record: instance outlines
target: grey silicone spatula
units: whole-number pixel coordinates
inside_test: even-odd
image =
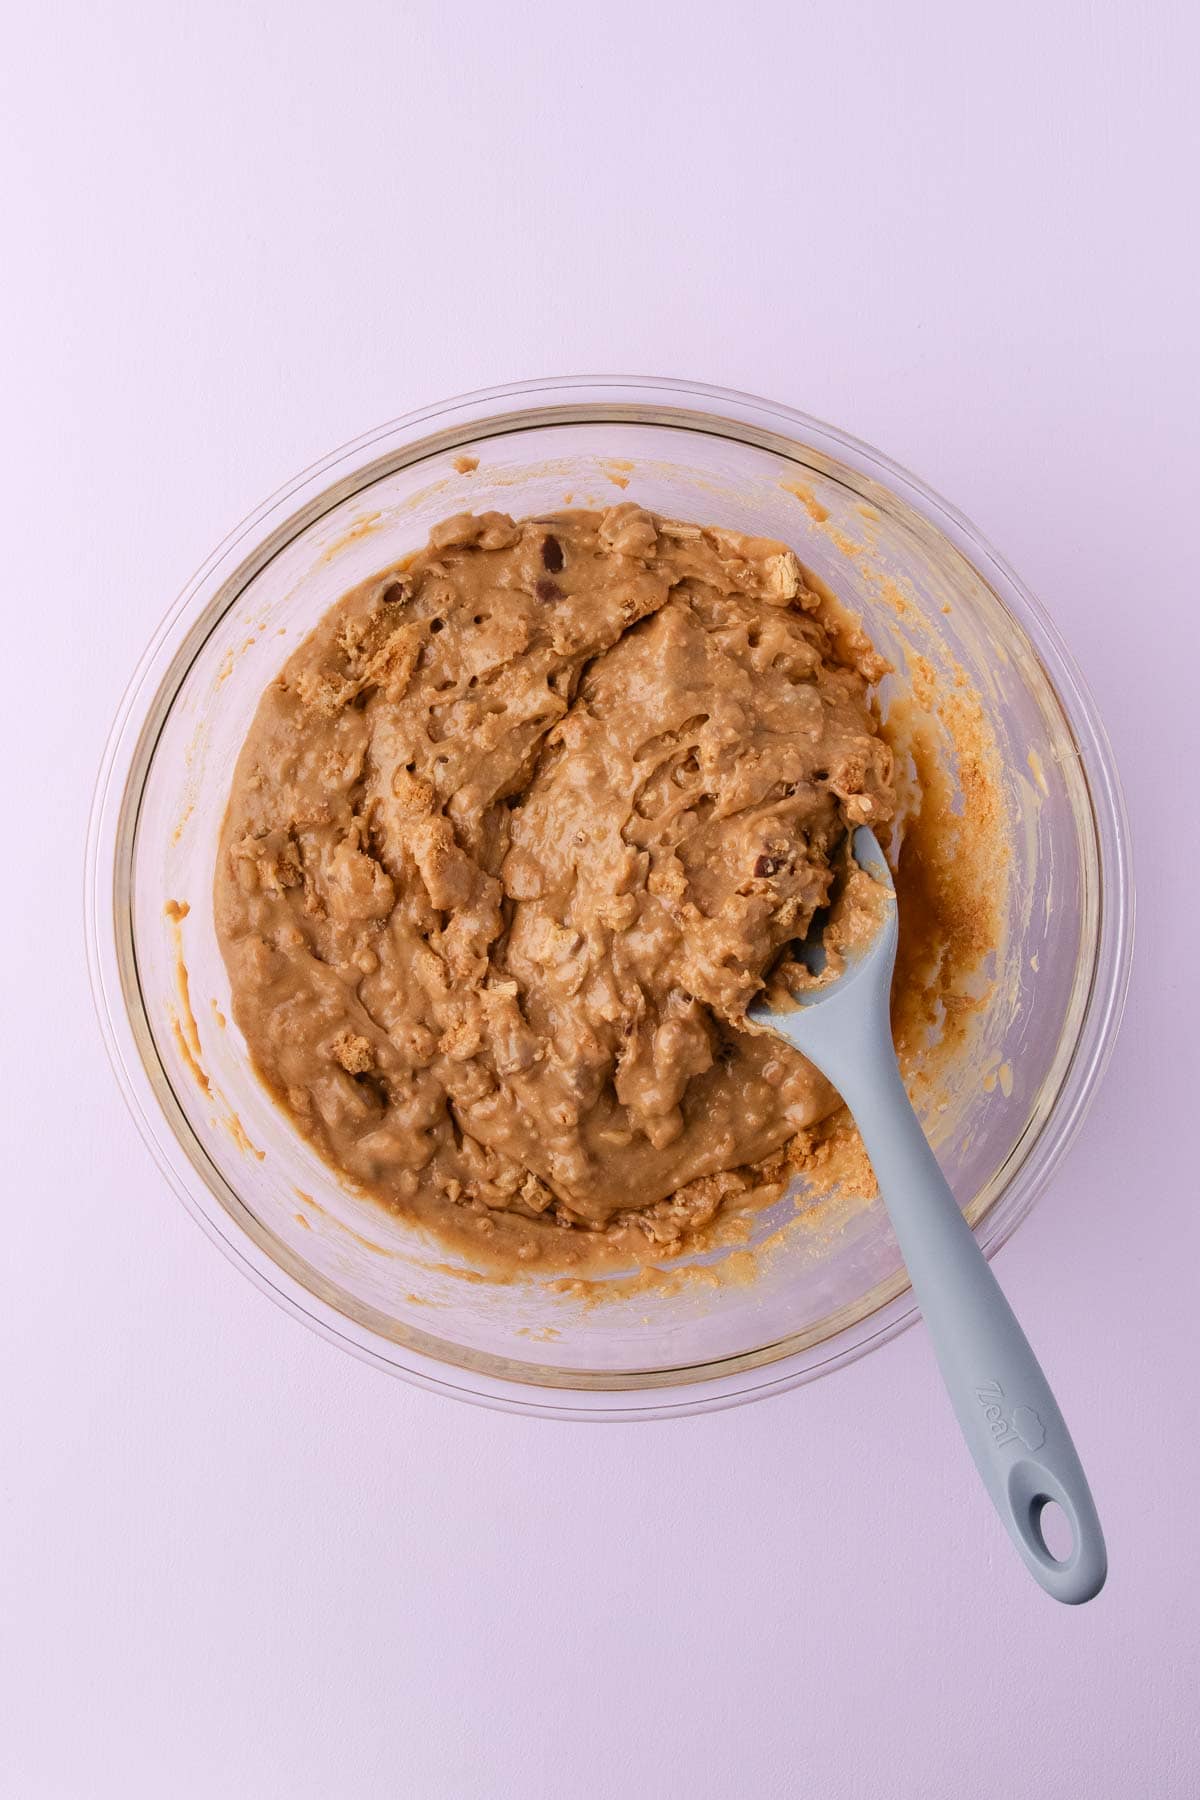
[[[854,831],[851,851],[860,868],[878,884],[879,928],[845,956],[843,970],[825,983],[800,992],[796,1003],[774,1008],[759,999],[750,1010],[751,1019],[780,1033],[829,1078],[853,1114],[870,1158],[959,1423],[992,1500],[1029,1570],[1050,1596],[1067,1603],[1087,1602],[1102,1588],[1108,1563],[1100,1523],[1080,1461],[1048,1382],[953,1196],[906,1095],[893,1047],[888,1004],[897,943],[897,902],[885,859],[871,830]],[[1049,1501],[1060,1505],[1073,1532],[1070,1552],[1060,1561],[1047,1549],[1040,1516]],[[823,955],[819,939],[806,941],[803,958],[818,972]]]

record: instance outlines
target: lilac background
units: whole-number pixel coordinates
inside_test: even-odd
[[[17,970],[2,1035],[4,1468],[0,1471],[0,1793],[22,1800],[629,1797],[1182,1800],[1200,1789],[1197,1500],[1196,901],[1197,133],[1188,127],[1200,39],[1185,5],[778,4],[738,28],[732,6],[356,4],[82,5],[11,9],[0,81],[8,273],[0,286],[6,402],[3,741],[7,789],[1,943]],[[1139,859],[1140,942],[1131,1009],[1104,1092],[1062,1176],[996,1263],[1071,1418],[1109,1532],[1112,1577],[1098,1604],[1057,1609],[1021,1573],[955,1436],[921,1331],[805,1391],[697,1421],[632,1428],[558,1427],[451,1406],[359,1366],[273,1308],[205,1242],[159,1178],[121,1106],[93,1022],[80,941],[80,849],[93,774],[119,693],[151,629],[192,568],[250,506],[311,458],[383,418],[458,390],[528,375],[603,367],[692,376],[765,393],[840,423],[914,468],[982,525],[1051,608],[1097,692],[1125,775]]]

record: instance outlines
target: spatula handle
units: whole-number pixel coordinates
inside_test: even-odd
[[[846,1094],[869,1154],[963,1434],[999,1514],[1032,1575],[1050,1595],[1068,1604],[1091,1600],[1105,1582],[1107,1559],[1101,1526],[1082,1466],[1047,1379],[955,1200],[909,1102],[890,1044],[885,1039],[852,1094]],[[1043,1507],[1053,1500],[1063,1509],[1072,1530],[1072,1548],[1063,1561],[1050,1554],[1040,1524]]]

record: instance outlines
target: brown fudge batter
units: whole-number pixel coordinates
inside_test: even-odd
[[[838,1104],[824,1078],[779,1039],[747,1029],[743,1012],[771,966],[827,899],[848,826],[885,823],[893,810],[892,759],[867,701],[884,665],[856,633],[832,630],[793,553],[780,543],[667,520],[629,504],[516,523],[498,512],[445,520],[421,554],[344,596],[266,690],[237,766],[220,845],[214,903],[237,1019],[262,1078],[326,1159],[376,1198],[490,1260],[583,1262],[600,1243],[678,1246],[795,1136]]]

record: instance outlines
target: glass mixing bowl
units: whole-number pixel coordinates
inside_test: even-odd
[[[422,544],[430,526],[449,513],[494,507],[517,516],[628,498],[666,514],[788,540],[896,660],[917,647],[947,682],[957,664],[981,698],[998,745],[1012,847],[1002,999],[988,1006],[975,1065],[938,1153],[986,1252],[996,1249],[1031,1207],[1078,1129],[1112,1046],[1128,978],[1132,916],[1126,825],[1111,753],[1091,700],[1054,629],[1022,584],[961,516],[877,452],[814,420],[768,401],[661,379],[544,380],[456,399],[371,432],[301,475],[250,517],[212,556],[173,607],[140,664],[122,705],[99,774],[87,852],[87,931],[93,992],[125,1098],[170,1184],[231,1258],[288,1308],[346,1347],[433,1390],[528,1412],[591,1418],[658,1417],[730,1404],[808,1379],[886,1340],[915,1317],[905,1274],[881,1204],[850,1196],[824,1228],[786,1233],[753,1282],[720,1279],[729,1250],[710,1253],[715,1278],[658,1294],[635,1290],[594,1306],[539,1279],[504,1285],[471,1278],[397,1219],[344,1190],[258,1084],[233,1021],[210,901],[216,839],[235,759],[264,687],[328,606],[351,585]],[[790,1197],[755,1225],[772,1230]]]

